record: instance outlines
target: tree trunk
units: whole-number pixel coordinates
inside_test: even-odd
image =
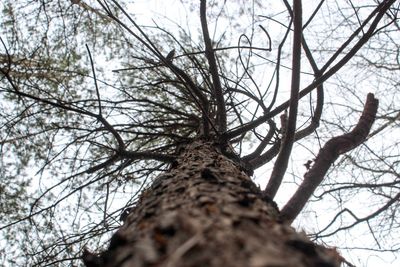
[[[131,209],[123,225],[112,237],[109,248],[99,256],[86,252],[83,257],[86,266],[122,266],[126,267],[159,266],[241,266],[262,267],[260,266],[314,266],[328,267],[340,266],[336,252],[311,243],[304,234],[296,233],[293,228],[280,222],[279,213],[273,201],[263,198],[260,190],[240,168],[237,164],[223,155],[218,148],[210,142],[198,140],[187,146],[170,171],[159,176],[150,188],[144,191],[137,206]]]

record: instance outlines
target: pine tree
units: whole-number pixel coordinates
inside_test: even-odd
[[[177,23],[174,30],[161,25],[154,19],[150,28],[132,14],[134,6],[114,0],[93,2],[80,0],[31,4],[8,1],[2,7],[7,19],[1,20],[4,28],[0,53],[2,150],[0,189],[6,193],[0,206],[0,230],[13,230],[9,234],[2,234],[11,245],[2,249],[3,255],[11,255],[10,251],[23,256],[15,260],[5,256],[0,259],[5,264],[47,266],[67,263],[74,265],[81,261],[87,266],[339,266],[342,263],[350,264],[332,247],[314,241],[350,228],[335,223],[346,211],[356,219],[352,226],[365,223],[372,230],[370,221],[394,217],[398,199],[394,156],[382,148],[383,156],[377,153],[371,138],[384,135],[385,129],[394,129],[397,116],[392,116],[397,107],[385,98],[379,104],[385,113],[378,115],[379,89],[363,88],[352,80],[361,79],[348,70],[358,70],[360,64],[387,84],[397,83],[389,62],[396,62],[391,55],[396,48],[393,30],[397,27],[397,1],[391,0],[355,7],[353,3],[340,3],[346,8],[336,10],[322,0],[312,5],[313,11],[303,7],[301,1],[282,1],[276,10],[285,9],[285,12],[269,13],[263,3],[256,1],[248,7],[248,1],[226,4],[199,1],[199,6],[181,3],[191,8],[189,19],[196,18],[200,31],[187,32]],[[311,234],[295,229],[292,224],[314,197],[334,196],[340,209],[326,228]],[[362,218],[342,205],[348,197],[341,192],[350,188],[355,192],[367,188],[381,205]],[[294,178],[295,192],[287,195],[285,184],[290,181],[290,168],[296,168],[296,158],[301,156],[302,178]],[[266,186],[254,183],[253,173],[267,165]],[[353,176],[344,182],[329,173],[351,169]],[[228,21],[233,29],[243,31],[236,40],[230,29],[218,30],[218,24]],[[341,16],[346,23],[325,20],[325,11]],[[378,225],[371,234],[379,246],[379,228],[383,232],[392,230]],[[359,173],[368,173],[373,179],[359,183]],[[252,13],[251,28],[240,25]],[[299,146],[307,147],[309,153],[299,156]],[[286,195],[285,204],[277,204],[279,195]],[[373,152],[360,156],[363,148]],[[331,96],[332,88],[340,90]],[[232,15],[229,8],[238,8]],[[262,66],[268,65],[268,75]]]

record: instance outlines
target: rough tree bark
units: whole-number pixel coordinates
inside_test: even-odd
[[[170,171],[159,176],[151,187],[144,191],[137,206],[132,208],[123,225],[112,237],[108,250],[98,255],[85,252],[83,258],[86,266],[122,266],[126,267],[159,266],[272,266],[321,266],[332,267],[340,265],[340,260],[334,251],[318,246],[309,241],[305,235],[297,232],[279,219],[279,212],[274,202],[262,196],[261,191],[241,169],[238,165],[222,154],[217,144],[203,140],[196,140],[183,151]]]

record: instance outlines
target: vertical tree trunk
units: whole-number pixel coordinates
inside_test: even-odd
[[[176,165],[168,172],[159,176],[151,187],[142,193],[139,203],[130,212],[121,228],[116,232],[111,240],[109,248],[98,257],[87,252],[82,258],[87,266],[122,266],[126,267],[159,266],[241,266],[259,267],[264,266],[318,266],[333,267],[339,265],[337,257],[327,249],[313,244],[302,234],[297,233],[288,225],[280,223],[278,210],[273,202],[262,198],[260,190],[236,164],[220,153],[218,148],[210,142],[196,141],[187,147],[178,159]]]

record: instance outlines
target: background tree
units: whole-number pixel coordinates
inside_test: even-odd
[[[211,1],[200,17],[198,3],[181,3],[189,16],[186,23],[172,22],[166,18],[141,16],[137,3],[119,6],[117,2],[55,1],[30,3],[5,1],[3,5],[1,69],[2,77],[1,103],[2,189],[2,229],[10,242],[4,243],[3,250],[22,256],[1,259],[4,263],[13,261],[19,265],[42,265],[73,261],[79,258],[85,245],[93,249],[109,242],[104,234],[119,228],[119,217],[126,207],[134,206],[140,193],[159,173],[168,169],[185,146],[200,136],[212,136],[222,143],[233,147],[222,151],[249,173],[258,169],[255,179],[271,198],[279,191],[275,198],[289,222],[297,215],[285,206],[298,184],[317,168],[316,155],[328,140],[351,131],[359,120],[367,92],[374,92],[381,103],[374,128],[363,145],[342,157],[331,167],[306,208],[297,220],[298,226],[313,225],[306,230],[317,240],[342,247],[360,246],[360,242],[337,242],[344,239],[343,231],[369,232],[364,238],[370,237],[376,243],[363,248],[384,251],[397,251],[398,221],[395,211],[398,205],[397,142],[395,137],[398,109],[395,92],[398,85],[398,1],[368,2],[358,6],[350,1],[314,1],[304,8],[302,27],[293,18],[292,4],[285,1],[268,6],[248,1],[227,4]],[[174,49],[176,55],[170,59],[166,56]],[[296,91],[300,88],[300,100],[296,100]]]

